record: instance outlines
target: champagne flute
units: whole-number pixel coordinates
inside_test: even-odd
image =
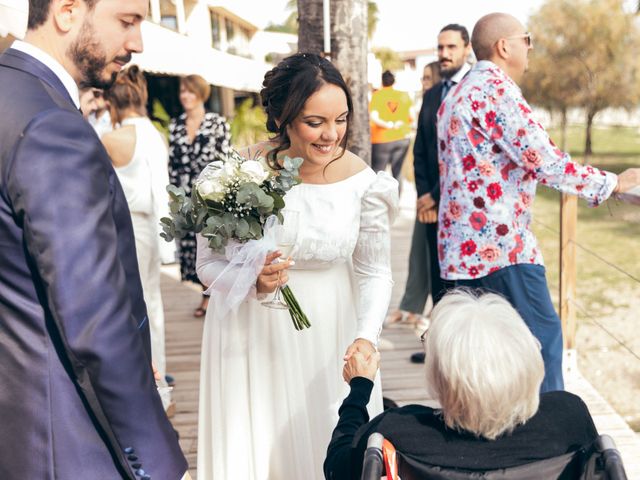
[[[299,228],[299,212],[294,210],[282,210],[281,213],[283,217],[283,223],[274,227],[277,249],[283,254],[277,261],[279,262],[289,257],[292,252],[296,242]],[[281,285],[278,283],[273,299],[262,302],[263,306],[276,309],[289,309],[288,305],[281,299]]]

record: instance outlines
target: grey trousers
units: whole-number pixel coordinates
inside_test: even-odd
[[[376,172],[385,170],[389,163],[391,166],[392,176],[399,182],[403,164],[410,144],[410,139],[403,139],[398,141],[376,144],[372,144],[372,169]]]
[[[453,287],[453,283],[440,278],[440,271],[437,250],[437,223],[431,224],[423,224],[416,219],[414,227],[409,258],[409,270],[405,290],[399,308],[412,313],[423,314],[429,294],[431,294],[434,305],[445,294],[447,290]]]

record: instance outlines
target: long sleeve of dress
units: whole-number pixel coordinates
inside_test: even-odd
[[[380,172],[363,196],[358,240],[352,257],[354,272],[358,289],[358,313],[356,338],[363,338],[376,344],[391,297],[392,280],[390,260],[390,226],[397,212],[398,206],[398,182],[385,172]]]

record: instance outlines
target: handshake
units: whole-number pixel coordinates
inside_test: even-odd
[[[379,366],[380,358],[380,354],[369,341],[362,339],[356,339],[352,345],[347,350],[344,357],[345,363],[343,370],[343,379],[349,384],[353,378],[358,377],[368,378],[369,380],[374,381]]]

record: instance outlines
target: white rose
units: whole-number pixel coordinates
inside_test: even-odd
[[[269,174],[264,168],[260,162],[253,160],[247,160],[241,164],[240,169],[241,173],[250,181],[254,182],[259,185],[261,184],[268,178]]]
[[[219,202],[223,200],[225,196],[225,190],[223,186],[219,183],[214,181],[204,180],[198,183],[197,188],[198,192],[203,199],[206,199]]]

